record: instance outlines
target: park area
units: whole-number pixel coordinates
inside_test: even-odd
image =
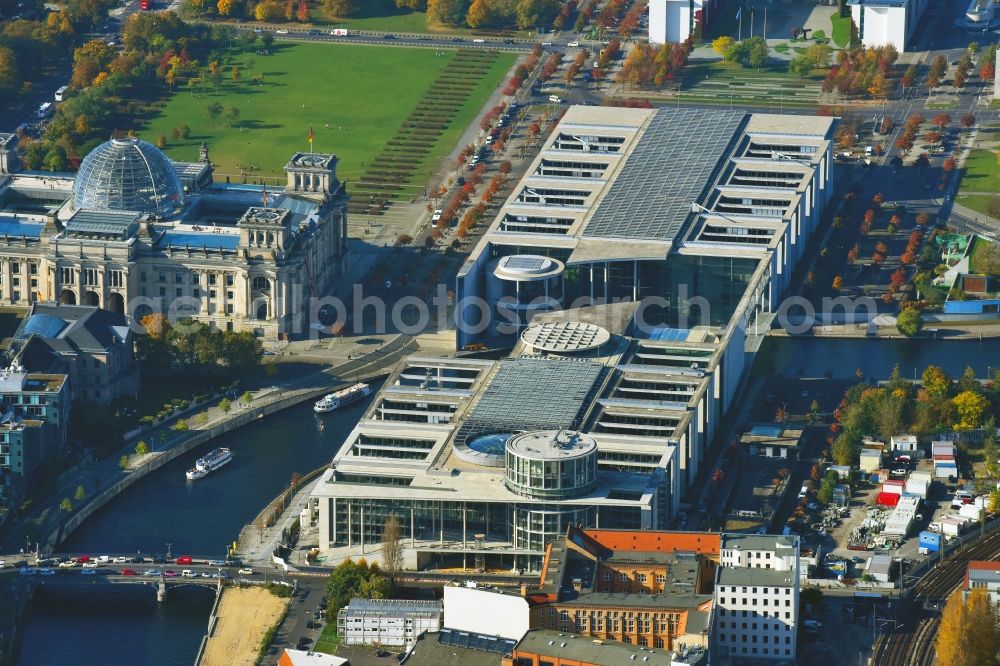
[[[164,136],[168,155],[175,160],[194,161],[202,141],[208,144],[217,179],[281,182],[285,163],[294,151],[309,151],[309,132],[312,127],[314,151],[338,154],[340,178],[356,182],[404,125],[414,109],[423,103],[433,113],[434,128],[408,149],[408,170],[397,182],[420,186],[447,155],[513,63],[515,56],[478,50],[474,58],[453,49],[366,47],[320,44],[279,43],[255,52],[235,52],[223,66],[221,81],[201,80],[179,89],[151,114],[140,135],[152,142]],[[439,112],[435,112],[436,100],[427,98],[444,76],[453,86]],[[173,131],[185,124],[192,129],[185,139]]]
[[[993,150],[978,149],[971,151],[961,171],[961,179],[958,196],[956,200],[959,204],[982,213],[996,217],[1000,210],[1000,201],[996,194],[1000,189],[1000,165],[998,165],[997,155]]]

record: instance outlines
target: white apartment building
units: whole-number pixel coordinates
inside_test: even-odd
[[[719,663],[731,663],[736,661],[759,660],[771,663],[795,663],[799,599],[799,539],[794,536],[723,534],[720,546],[720,566],[716,572],[711,650]]]
[[[875,47],[891,44],[900,52],[907,50],[911,38],[928,4],[927,0],[847,0],[851,10],[851,17],[858,32],[858,38],[867,47]]]
[[[442,606],[440,601],[353,598],[347,607],[340,609],[337,616],[337,629],[342,642],[349,645],[407,646],[413,644],[422,633],[440,631],[442,616]]]

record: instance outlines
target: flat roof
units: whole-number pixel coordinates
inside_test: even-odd
[[[583,457],[596,451],[597,445],[594,439],[586,434],[565,430],[555,431],[537,431],[519,434],[510,438],[506,445],[507,449],[521,457],[536,460],[564,460]]]
[[[178,231],[168,230],[163,235],[158,244],[169,247],[185,247],[211,249],[218,249],[235,251],[239,247],[240,235],[231,233],[213,232]]]
[[[679,235],[692,212],[692,203],[701,203],[747,121],[747,113],[721,110],[661,108],[654,114],[645,130],[595,210],[582,235],[588,237],[673,241]]]
[[[764,551],[768,550],[775,551],[796,548],[798,541],[797,537],[779,535],[728,533],[724,533],[721,537],[720,549],[727,549],[739,548],[745,550]]]
[[[561,660],[611,665],[638,664],[645,666],[671,666],[673,659],[672,653],[666,650],[647,648],[611,641],[596,640],[567,633],[561,633],[549,630],[536,629],[528,632],[517,645],[514,651],[544,656],[555,657]]]
[[[356,597],[351,599],[346,609],[348,614],[361,613],[383,613],[389,615],[420,614],[433,614],[442,612],[442,601],[438,600],[377,599],[362,598]]]
[[[584,409],[590,400],[604,369],[602,365],[588,361],[565,359],[530,357],[514,357],[501,360],[494,376],[471,411],[467,421],[496,428],[500,431],[534,430],[578,427]]]
[[[40,238],[44,229],[44,223],[39,223],[21,220],[16,217],[0,217],[0,236],[13,237]]]
[[[717,584],[721,585],[760,586],[784,586],[793,584],[795,574],[791,571],[784,571],[773,569],[741,567],[719,567],[718,572]]]

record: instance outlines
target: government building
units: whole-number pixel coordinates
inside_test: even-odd
[[[678,523],[680,503],[702,469],[706,452],[780,306],[782,296],[833,191],[832,150],[836,119],[712,110],[571,107],[559,122],[457,275],[458,348],[505,350],[503,358],[413,356],[403,361],[389,377],[312,492],[322,555],[377,557],[383,525],[390,514],[401,522],[407,566],[541,570],[547,545],[564,536],[570,524],[585,529],[663,530]],[[685,599],[696,610],[703,598]]]
[[[214,183],[207,149],[203,144],[198,163],[173,162],[154,146],[132,137],[115,138],[97,147],[83,159],[77,175],[17,171],[16,136],[0,134],[0,304],[28,307],[37,302],[96,306],[137,319],[153,311],[198,320],[224,330],[249,331],[272,340],[307,331],[307,298],[323,296],[347,265],[346,188],[336,175],[337,157],[331,154],[295,153],[285,166],[287,181],[283,188]]]

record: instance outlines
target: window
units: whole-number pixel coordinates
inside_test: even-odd
[[[200,291],[197,287],[192,290],[192,295],[195,299],[200,297]]]
[[[216,298],[216,290],[214,289],[210,289],[208,293],[210,299],[211,298]]]
[[[141,271],[143,272],[140,272],[140,281],[142,282],[146,282],[147,280],[147,274],[145,271]]]
[[[227,273],[225,276],[225,285],[228,286],[234,286],[234,275],[232,274]]]
[[[628,574],[623,572],[623,573],[620,574],[620,580],[623,581],[628,581]]]
[[[611,581],[612,577],[612,576],[611,572],[604,572],[602,578],[605,581]]]
[[[183,293],[183,292],[182,288],[179,287],[175,289],[176,298],[177,297],[182,297]]]
[[[638,581],[641,583],[645,583],[647,582],[647,578],[646,574],[639,574],[638,577]]]
[[[179,283],[178,284],[183,282],[183,274],[180,272],[175,272],[175,283]]]
[[[234,308],[233,304],[229,303],[227,303],[225,307],[226,314],[230,315],[234,314]]]
[[[208,284],[211,285],[216,285],[216,281],[217,277],[215,273],[209,273],[208,276]]]
[[[165,274],[166,273],[161,272],[159,273],[158,274],[158,282],[162,283],[166,281]]]
[[[38,273],[38,265],[35,263],[30,263],[29,266],[29,274],[32,275],[37,275]]]
[[[10,267],[11,273],[15,274],[19,274],[21,271],[21,264],[18,262],[10,262]]]

